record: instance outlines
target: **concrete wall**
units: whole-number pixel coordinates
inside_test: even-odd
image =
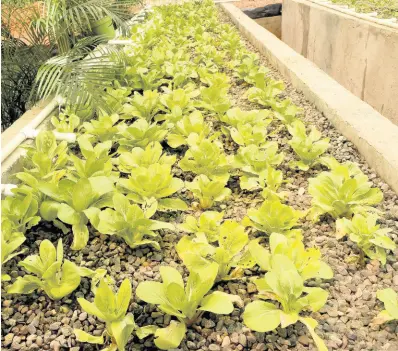
[[[394,123],[398,125],[398,30],[390,27],[378,24],[366,19],[362,19],[355,15],[346,14],[322,5],[306,0],[283,0],[282,31],[282,40],[299,53],[310,60],[354,94],[369,104]]]
[[[255,22],[256,22],[263,27],[273,34],[278,38],[281,39],[282,16],[275,16],[273,17],[267,17],[256,19],[255,18]]]
[[[309,60],[305,58],[247,16],[233,4],[226,3],[219,5],[250,43],[266,58],[268,62],[280,71],[290,83],[321,111],[344,136],[354,144],[372,168],[398,193],[398,125],[393,124],[390,120],[383,116],[368,104],[357,97]]]

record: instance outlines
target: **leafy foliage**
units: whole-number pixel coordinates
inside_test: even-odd
[[[283,181],[283,176],[281,171],[276,170],[271,166],[278,166],[283,161],[284,155],[281,153],[277,153],[278,149],[278,144],[275,142],[269,142],[263,147],[259,147],[255,145],[251,145],[244,147],[240,147],[233,160],[233,166],[241,170],[243,175],[240,178],[240,185],[241,189],[252,190],[260,187],[264,188],[267,187],[269,191],[276,193]]]
[[[139,119],[130,125],[122,124],[118,124],[118,132],[120,136],[118,139],[120,145],[119,152],[125,152],[129,150],[134,147],[146,147],[149,143],[154,142],[159,142],[163,141],[166,136],[168,132],[165,124],[161,124],[153,123],[149,124],[145,119]]]
[[[81,268],[77,266],[72,262],[63,258],[63,251],[62,240],[60,239],[56,248],[49,240],[43,240],[40,245],[40,250],[39,255],[33,255],[29,256],[19,263],[24,269],[33,275],[26,275],[17,278],[15,282],[7,288],[7,293],[14,294],[28,294],[38,289],[43,290],[52,300],[58,300],[70,294],[79,286],[82,276],[87,276],[91,277],[100,272],[95,272],[87,268]]]
[[[125,278],[120,286],[119,291],[115,294],[110,286],[102,279],[98,287],[95,292],[94,302],[90,302],[82,297],[78,298],[78,302],[83,310],[105,322],[106,326],[103,334],[99,336],[94,336],[80,329],[73,329],[78,341],[104,345],[104,336],[111,338],[111,344],[106,350],[115,350],[124,351],[127,343],[133,331],[140,338],[145,337],[148,330],[156,330],[155,326],[148,326],[141,328],[137,326],[131,313],[127,313],[132,296],[132,289],[130,281]]]
[[[253,330],[260,332],[266,332],[274,330],[280,325],[283,328],[296,323],[298,321],[302,322],[308,329],[319,351],[327,351],[327,347],[323,341],[315,332],[317,324],[316,320],[310,317],[306,317],[299,315],[304,311],[308,311],[315,312],[321,309],[327,301],[328,294],[325,290],[315,287],[305,287],[303,278],[300,275],[292,261],[287,257],[281,254],[278,254],[272,257],[271,270],[267,272],[263,278],[256,279],[255,283],[259,292],[258,298],[263,299],[249,303],[246,307],[243,316],[244,323]],[[272,300],[277,301],[280,305],[279,309],[274,303],[268,302],[263,300]]]
[[[17,252],[16,251],[25,241],[26,239],[23,233],[14,231],[10,222],[6,220],[2,220],[1,227],[2,225],[1,232],[1,265],[2,265],[16,256],[26,251],[25,250],[21,250]],[[3,281],[7,281],[12,280],[10,276],[2,272],[1,279]]]
[[[216,241],[218,237],[219,227],[222,220],[224,214],[223,212],[209,211],[204,211],[200,216],[198,220],[192,216],[187,216],[184,223],[178,226],[183,231],[190,233],[194,233],[198,237],[205,235],[207,241],[212,242]]]
[[[207,139],[205,139],[198,143],[193,143],[189,145],[190,147],[185,154],[184,158],[179,163],[180,168],[184,171],[190,171],[196,174],[201,175],[201,174],[205,175],[211,179],[227,180],[230,177],[228,173],[231,167],[226,156],[218,144]]]
[[[89,122],[84,122],[83,127],[87,134],[93,136],[100,141],[103,142],[113,139],[116,134],[118,133],[118,129],[116,125],[120,118],[116,113],[111,115],[103,115],[99,116],[97,120],[92,120]]]
[[[284,87],[283,82],[279,81],[275,81],[271,79],[266,79],[262,73],[256,75],[254,79],[255,83],[255,87],[249,89],[246,94],[249,101],[254,102],[265,107],[272,106],[276,103],[276,99],[279,94],[283,91]]]
[[[312,208],[310,213],[310,217],[315,220],[322,214],[327,213],[336,218],[347,216],[369,210],[374,210],[369,206],[375,205],[382,201],[383,195],[380,189],[376,188],[372,188],[367,176],[361,172],[359,168],[355,164],[348,163],[344,164],[339,164],[333,168],[330,172],[322,172],[315,178],[309,179],[309,192],[312,196]]]
[[[282,153],[278,153],[278,144],[275,142],[269,142],[265,147],[259,147],[255,145],[251,145],[244,147],[239,148],[238,152],[234,158],[234,167],[239,168],[244,172],[250,174],[254,175],[258,175],[262,172],[266,170],[270,166],[278,166],[283,160],[284,156]]]
[[[270,117],[270,112],[267,110],[258,110],[242,111],[239,107],[233,108],[228,110],[224,115],[220,116],[220,120],[230,126],[237,128],[239,124],[255,126],[262,127],[266,128],[272,121]]]
[[[260,231],[269,235],[275,232],[291,237],[301,237],[301,230],[294,228],[298,226],[299,220],[306,214],[301,211],[295,210],[291,207],[283,204],[278,200],[265,200],[262,204],[259,209],[254,209],[252,208],[247,211],[247,216],[244,221],[244,223],[253,227]]]
[[[219,116],[223,115],[231,106],[231,103],[228,97],[225,89],[221,89],[216,85],[212,85],[209,87],[202,87],[200,90],[201,100],[197,102],[196,106],[205,110],[212,114],[215,114]]]
[[[305,171],[317,164],[322,162],[320,156],[325,153],[329,145],[329,138],[325,138],[321,139],[321,134],[313,125],[310,132],[307,136],[305,125],[301,121],[297,120],[287,127],[293,138],[289,142],[290,145],[299,157],[301,161],[291,161],[290,166],[298,168]]]
[[[268,132],[266,128],[262,126],[239,123],[236,128],[229,128],[231,137],[237,145],[244,146],[255,145],[260,147],[266,145],[266,140],[268,136]]]
[[[281,101],[277,101],[272,104],[273,114],[280,121],[287,126],[291,125],[294,122],[298,120],[297,115],[302,112],[302,109],[293,104],[290,99],[286,99]]]
[[[157,305],[159,309],[165,313],[177,318],[179,322],[174,321],[166,328],[158,329],[155,334],[155,345],[161,349],[169,349],[178,347],[185,335],[186,327],[196,322],[197,320],[204,311],[220,314],[230,314],[233,310],[233,302],[240,299],[236,296],[227,294],[221,291],[217,291],[209,293],[215,281],[218,270],[218,265],[214,263],[208,266],[207,272],[199,271],[191,271],[185,286],[181,275],[174,267],[164,266],[160,266],[160,272],[163,282],[144,281],[139,284],[136,291],[137,296],[145,302]]]
[[[146,121],[150,122],[153,118],[160,110],[160,98],[159,94],[155,89],[154,91],[150,90],[145,90],[142,95],[137,92],[134,93],[134,95],[129,104],[126,108],[126,113],[128,116],[141,118],[146,120]],[[131,117],[124,116],[124,120]]]
[[[83,135],[78,138],[79,147],[84,159],[81,159],[72,154],[69,158],[73,165],[70,169],[70,171],[66,176],[70,179],[76,182],[80,179],[85,178],[97,177],[102,176],[106,177],[114,182],[116,182],[119,176],[119,172],[113,171],[113,166],[111,158],[109,154],[112,147],[112,141],[106,141],[102,143],[97,143],[94,147],[90,139],[92,138],[88,135]]]
[[[194,108],[193,102],[192,98],[196,96],[199,93],[196,91],[191,91],[180,88],[172,91],[170,93],[162,95],[160,98],[164,111],[167,113],[163,115],[158,115],[156,119],[159,121],[164,120],[171,123],[175,123],[179,121],[183,116],[189,114]]]
[[[51,122],[54,127],[56,131],[64,133],[73,133],[79,127],[80,123],[80,118],[76,115],[72,113],[72,114],[61,113],[57,116],[52,116],[51,118]]]
[[[35,139],[35,145],[24,145],[24,147],[27,151],[26,164],[24,171],[32,175],[36,178],[41,180],[46,179],[63,172],[68,159],[67,150],[67,142],[63,141],[58,144],[54,135],[51,131],[41,131]]]
[[[21,232],[23,235],[29,229],[34,226],[38,224],[41,218],[37,216],[38,212],[38,204],[37,200],[32,197],[31,193],[26,195],[20,195],[12,197],[10,195],[1,201],[1,208],[2,226],[5,221],[10,231],[15,232]]]
[[[184,210],[188,208],[185,202],[177,198],[168,198],[184,187],[184,183],[181,179],[173,177],[171,173],[171,166],[167,164],[156,164],[149,165],[148,168],[140,167],[136,168],[132,174],[128,179],[120,179],[119,182],[120,186],[128,193],[127,197],[137,203],[149,206],[155,206],[155,208],[163,209],[168,208],[178,210]]]
[[[376,324],[381,324],[398,319],[398,295],[392,288],[386,288],[388,289],[378,290],[376,295],[378,299],[384,303],[385,310],[382,310],[376,317],[372,322]]]
[[[89,238],[89,233],[87,225],[91,213],[98,208],[108,207],[112,205],[112,193],[114,189],[113,183],[106,176],[100,176],[87,179],[83,178],[76,182],[68,179],[63,179],[57,184],[41,183],[39,187],[42,192],[52,199],[44,201],[40,207],[40,213],[43,219],[50,221],[57,218],[64,223],[72,225],[73,236],[73,241],[71,247],[72,250],[79,250],[85,247]]]
[[[319,249],[315,248],[305,249],[303,242],[298,238],[288,238],[282,234],[276,233],[271,233],[269,240],[270,251],[260,245],[259,240],[252,240],[248,245],[250,253],[262,270],[267,271],[272,270],[273,257],[276,255],[283,255],[289,258],[294,264],[298,272],[304,281],[310,279],[314,278],[331,279],[333,276],[333,272],[328,264],[321,260],[321,254]]]
[[[191,143],[195,143],[200,142],[209,136],[210,132],[210,126],[204,122],[204,118],[200,112],[196,110],[190,114],[184,117],[179,121],[175,125],[172,131],[168,134],[167,138],[167,142],[170,147],[175,148]],[[197,137],[192,136],[190,135],[197,134]]]
[[[255,264],[247,247],[249,240],[248,235],[245,231],[244,226],[232,220],[227,220],[219,227],[216,239],[218,245],[216,246],[209,244],[205,233],[196,233],[196,238],[191,238],[187,236],[183,237],[176,246],[177,253],[190,271],[195,270],[202,270],[206,271],[213,261],[218,264],[218,269],[217,280],[226,280],[240,277],[243,273],[243,268],[250,268]],[[232,268],[235,268],[232,273]]]
[[[136,168],[141,167],[147,168],[151,165],[158,163],[159,164],[165,164],[171,166],[176,162],[176,155],[170,156],[165,153],[162,153],[163,150],[161,144],[158,142],[151,142],[145,148],[136,147],[131,150],[131,152],[122,152],[118,158],[115,161],[117,164],[120,171],[124,173],[132,173]]]
[[[173,230],[174,226],[169,223],[149,219],[152,213],[146,213],[136,204],[132,205],[126,197],[119,193],[113,194],[113,209],[108,208],[102,211],[98,209],[93,213],[90,214],[90,219],[92,223],[101,234],[114,235],[123,239],[132,249],[144,245],[149,245],[154,247],[155,249],[160,250],[160,246],[158,242],[154,240],[159,236],[154,230],[167,229]]]
[[[239,64],[235,69],[235,73],[236,77],[244,81],[249,84],[253,85],[256,81],[256,76],[259,74],[266,74],[270,71],[268,69],[262,66],[259,66],[259,59],[258,55],[254,54],[244,54]]]
[[[193,182],[186,182],[185,184],[186,188],[192,192],[194,196],[199,199],[199,204],[202,209],[208,209],[212,207],[215,202],[220,202],[224,201],[229,198],[231,194],[231,190],[226,187],[226,182],[217,179],[213,180],[204,175],[200,175],[193,180]]]
[[[380,228],[380,225],[376,224],[378,216],[374,214],[367,214],[355,214],[351,220],[344,218],[338,219],[336,222],[336,232],[339,239],[347,235],[348,235],[351,241],[355,242],[360,249],[370,258],[379,260],[382,264],[386,264],[386,250],[395,250],[396,244],[386,235],[392,230],[387,228]]]

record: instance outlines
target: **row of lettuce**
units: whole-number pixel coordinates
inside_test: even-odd
[[[395,243],[387,236],[389,230],[376,224],[381,213],[372,207],[382,201],[382,193],[369,182],[357,165],[348,162],[341,164],[326,154],[330,142],[315,127],[307,128],[298,117],[302,111],[288,99],[282,100],[277,96],[284,90],[282,82],[273,80],[265,67],[260,65],[258,56],[247,51],[233,27],[220,23],[214,4],[210,1],[156,7],[145,23],[132,27],[133,45],[125,48],[126,73],[106,94],[113,115],[97,108],[94,119],[91,109],[78,113],[70,106],[51,121],[57,131],[78,133],[77,144],[56,141],[52,132],[41,132],[32,146],[28,146],[24,171],[15,175],[20,183],[11,196],[2,201],[2,264],[26,251],[18,251],[32,227],[42,222],[51,222],[65,234],[73,233],[72,250],[82,250],[89,241],[89,230],[122,238],[132,249],[146,244],[159,251],[160,230],[176,231],[172,223],[154,219],[163,211],[203,210],[199,218],[187,214],[178,229],[187,233],[174,247],[190,273],[185,283],[181,273],[173,267],[160,266],[162,282],[146,281],[140,283],[135,292],[139,299],[153,305],[174,318],[167,327],[136,325],[133,315],[128,312],[132,297],[132,283],[125,278],[116,294],[113,290],[114,282],[105,269],[90,270],[64,258],[62,239],[55,247],[48,239],[41,242],[38,255],[30,255],[18,263],[29,273],[17,278],[6,290],[8,294],[27,294],[37,290],[43,291],[53,300],[60,300],[77,289],[83,276],[90,278],[94,301],[78,298],[81,309],[107,323],[103,335],[94,337],[85,330],[74,330],[78,341],[110,345],[103,350],[124,350],[132,334],[142,339],[154,333],[156,347],[166,350],[179,347],[188,327],[199,320],[204,312],[230,314],[236,306],[244,308],[242,298],[214,289],[216,283],[242,277],[245,269],[256,267],[267,273],[254,279],[258,292],[256,299],[245,307],[242,320],[252,330],[266,332],[301,322],[307,327],[319,350],[327,350],[324,341],[314,332],[318,322],[307,313],[320,310],[327,302],[328,292],[319,287],[309,287],[307,282],[333,278],[333,273],[316,248],[305,248],[300,224],[305,218],[314,222],[324,215],[335,217],[338,238],[347,236],[360,248],[362,262],[368,257],[386,263],[388,250],[395,250]],[[299,172],[329,168],[310,180],[308,190],[312,198],[312,207],[307,211],[298,211],[285,203],[286,193],[280,189],[286,181],[278,168],[285,159],[272,135],[285,130],[290,134],[289,144],[297,159],[286,165]],[[215,206],[234,199],[229,185],[232,177],[239,177],[240,191],[261,193],[264,200],[259,208],[250,208],[242,222],[224,218],[224,212],[210,210]],[[374,321],[380,323],[398,318],[398,298],[391,288],[377,293],[386,308]],[[246,111],[234,106],[228,93],[231,86],[231,78],[247,88],[245,98],[263,109]],[[222,142],[234,142],[237,153],[226,155]],[[175,174],[194,175],[193,181],[184,181]],[[249,238],[247,227],[257,234],[257,238]],[[2,281],[13,280],[8,274],[2,274]],[[187,193],[197,201],[187,204]]]

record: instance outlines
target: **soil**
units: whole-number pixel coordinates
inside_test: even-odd
[[[334,220],[325,215],[317,225],[305,221],[302,226],[306,247],[316,246],[321,250],[325,261],[332,267],[335,275],[332,280],[312,283],[329,291],[329,297],[326,306],[312,316],[320,323],[316,331],[325,341],[330,350],[371,351],[398,351],[398,323],[393,322],[379,326],[372,325],[371,321],[384,306],[375,297],[377,289],[389,287],[398,288],[398,250],[388,255],[387,265],[382,266],[376,261],[368,261],[363,267],[348,262],[347,258],[359,253],[354,244],[348,240],[336,241]],[[83,277],[80,287],[69,296],[57,302],[52,301],[40,292],[24,296],[2,295],[2,338],[3,350],[97,350],[96,346],[76,342],[72,328],[82,328],[96,335],[101,335],[105,325],[82,310],[75,300],[79,297],[90,297],[90,283]],[[78,264],[92,268],[106,268],[118,287],[123,279],[128,278],[133,284],[133,291],[142,280],[160,280],[159,267],[163,264],[175,267],[186,276],[187,271],[183,268],[173,246],[185,234],[179,231],[162,231],[161,252],[146,248],[132,250],[123,242],[90,230],[89,246],[78,252],[65,250],[65,256]],[[275,332],[263,333],[252,332],[244,326],[241,317],[244,306],[238,306],[231,315],[221,316],[205,313],[200,321],[187,330],[186,337],[177,350],[289,350],[293,351],[316,350],[305,328],[298,323],[285,329],[279,328]],[[367,164],[351,142],[337,132],[327,119],[285,80],[286,89],[283,94],[305,110],[302,118],[306,123],[314,125],[331,139],[330,154],[340,161],[356,161],[364,173],[368,175],[374,185],[381,188],[384,194],[384,200],[377,208],[387,213],[380,223],[392,229],[391,237],[398,244],[398,197],[377,175]],[[307,193],[308,179],[318,174],[320,169],[303,172],[290,170],[286,163],[295,157],[287,143],[288,137],[286,132],[281,131],[273,136],[286,156],[280,169],[284,172],[284,178],[290,180],[282,189],[289,192],[287,203],[297,209],[308,209],[312,198]],[[263,200],[259,192],[244,192],[239,189],[237,178],[233,177],[228,186],[233,190],[233,197],[227,202],[212,209],[225,211],[224,219],[241,220],[249,208],[258,206]],[[129,310],[134,313],[138,325],[148,324],[168,325],[171,317],[162,314],[153,306],[137,301],[131,303]],[[256,268],[246,270],[243,280],[219,284],[217,289],[240,295],[245,304],[254,299],[256,288],[248,278],[259,273]],[[24,245],[29,247],[31,254],[37,254],[40,241],[45,238],[55,242],[63,234],[50,224],[40,224],[30,234]],[[248,102],[243,95],[248,88],[233,79],[230,97],[236,106],[246,109],[259,109],[258,105]],[[155,350],[152,337],[140,341],[135,338],[128,345],[127,350]],[[198,215],[193,209],[184,213],[165,213],[155,218],[181,224],[187,214]],[[18,265],[19,256],[6,264],[6,270],[14,278],[25,273]],[[227,154],[236,153],[237,147],[230,139],[224,139],[224,146]],[[275,79],[283,79],[280,73],[274,69],[262,58],[262,63],[270,68],[270,75]],[[187,176],[176,166],[173,170],[176,176],[181,178]],[[188,192],[183,192],[181,197],[189,202],[194,201]],[[64,237],[64,245],[70,245],[71,239],[71,235]],[[229,22],[225,16],[220,13],[221,21]],[[250,44],[245,43],[251,51],[256,51]],[[215,129],[219,129],[219,124],[213,120]]]
[[[254,8],[263,7],[267,5],[279,3],[283,3],[282,2],[281,0],[242,0],[240,1],[232,3],[237,7],[243,9],[250,8]]]

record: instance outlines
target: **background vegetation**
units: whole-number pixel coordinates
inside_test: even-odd
[[[140,2],[136,0],[110,1],[106,0],[69,0],[65,1],[53,0],[47,0],[40,2],[29,0],[2,0],[2,56],[1,79],[2,95],[1,100],[2,114],[1,118],[3,131],[25,112],[37,100],[62,92],[72,103],[85,104],[90,103],[98,97],[114,76],[114,70],[120,68],[120,60],[113,50],[102,51],[103,59],[94,58],[83,61],[84,57],[96,47],[109,39],[94,35],[91,26],[92,22],[107,16],[111,17],[114,23],[122,32],[126,32],[125,21],[132,17],[131,6],[135,5]],[[109,71],[109,61],[115,62],[111,75],[104,73]],[[75,94],[77,90],[86,92],[83,96]],[[90,69],[89,75],[87,71],[88,65]]]

